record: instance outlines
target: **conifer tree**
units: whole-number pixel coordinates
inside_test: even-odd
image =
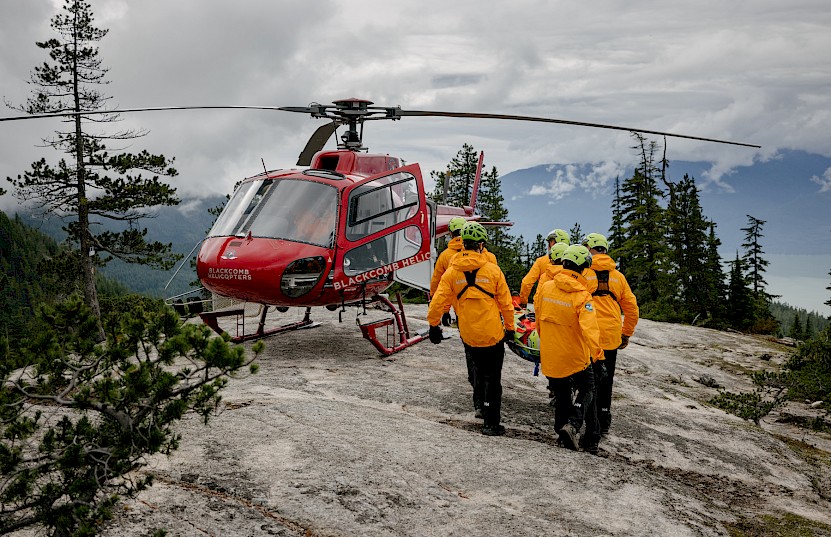
[[[436,203],[459,206],[469,205],[478,164],[478,154],[471,145],[464,143],[462,148],[451,161],[445,172],[431,172],[431,176],[437,182],[431,197]],[[447,200],[444,199],[445,181],[447,185]]]
[[[497,169],[494,165],[490,171],[483,171],[476,203],[476,212],[483,216],[483,220],[494,222],[507,221],[508,211],[504,205],[504,198],[501,191],[501,185]],[[496,226],[488,230],[490,239],[488,248],[492,251],[508,247],[513,241],[513,237],[506,233],[505,228]]]
[[[774,333],[777,328],[777,323],[770,310],[770,302],[778,296],[766,293],[766,287],[767,283],[764,279],[764,274],[769,263],[763,256],[764,252],[761,245],[762,231],[765,222],[748,214],[748,227],[740,229],[745,232],[745,241],[741,244],[745,251],[743,258],[747,272],[746,276],[749,282],[752,293],[754,308],[754,324],[753,331],[759,333]]]
[[[798,310],[794,315],[788,334],[788,336],[796,340],[802,341],[801,340],[805,339],[805,334],[803,330],[801,319]]]
[[[571,244],[581,244],[584,235],[579,222],[575,222],[574,226],[569,230],[569,239]]]
[[[738,330],[745,330],[749,329],[753,322],[754,318],[752,294],[746,280],[744,263],[737,250],[735,259],[731,264],[730,276],[728,286],[728,294],[729,320],[732,327]]]
[[[625,269],[619,257],[619,245],[623,244],[625,239],[624,232],[624,219],[622,211],[620,182],[617,176],[614,182],[614,192],[611,204],[611,214],[612,218],[610,227],[608,231],[607,239],[609,243],[609,255],[617,261],[618,270],[624,271]]]
[[[680,182],[670,185],[671,196],[666,212],[667,236],[672,264],[671,273],[677,289],[675,297],[678,302],[678,311],[691,319],[708,313],[708,278],[706,266],[708,242],[707,231],[711,224],[704,218],[696,185],[694,179],[686,174]]]
[[[716,326],[720,325],[725,321],[727,290],[724,273],[722,267],[722,259],[718,250],[721,244],[715,232],[716,223],[710,221],[704,272],[705,276],[703,287],[701,291],[705,298],[705,310]]]
[[[626,179],[621,186],[620,207],[621,220],[624,224],[624,240],[614,249],[622,266],[626,267],[625,275],[639,301],[644,306],[657,303],[663,292],[668,286],[664,284],[667,259],[664,229],[665,225],[664,210],[659,203],[662,193],[657,184],[656,177],[659,170],[655,164],[655,155],[656,147],[654,141],[647,144],[642,134],[634,133],[639,145],[632,147],[640,152],[642,159],[631,177]],[[645,307],[641,310],[649,310]]]
[[[104,337],[93,268],[115,258],[169,269],[177,258],[171,251],[171,245],[146,241],[146,229],[137,228],[137,220],[147,216],[150,206],[178,204],[175,190],[159,180],[159,175],[173,176],[178,173],[171,167],[172,159],[142,151],[135,153],[111,153],[105,142],[115,140],[121,143],[143,136],[142,131],[103,132],[103,126],[119,119],[117,114],[82,115],[86,112],[103,112],[109,98],[100,91],[108,70],[102,67],[97,44],[107,34],[107,30],[94,27],[91,5],[83,0],[64,0],[62,12],[53,17],[51,26],[58,36],[35,44],[49,53],[50,60],[35,68],[30,81],[34,92],[25,105],[11,107],[30,114],[49,113],[67,113],[66,128],[56,131],[53,137],[43,139],[45,145],[68,155],[54,167],[42,159],[33,163],[30,169],[15,179],[9,178],[19,199],[34,203],[36,209],[71,218],[66,228],[70,242],[75,245],[76,262],[80,269],[85,301],[98,319],[99,340]],[[93,227],[103,219],[121,224],[121,231],[106,231]],[[150,178],[143,176],[143,171],[152,174]]]
[[[807,314],[806,317],[804,334],[805,340],[809,340],[815,338],[816,332],[813,325],[812,318],[811,314]]]

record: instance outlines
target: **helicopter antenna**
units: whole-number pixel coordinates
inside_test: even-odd
[[[264,169],[265,174],[267,175],[268,173],[268,171],[264,161],[264,158],[261,157],[261,161]]]

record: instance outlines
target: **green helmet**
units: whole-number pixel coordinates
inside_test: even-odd
[[[476,222],[466,222],[461,231],[461,236],[464,241],[472,241],[474,242],[487,241],[488,239],[487,233],[484,227],[480,224]]]
[[[597,233],[589,233],[584,239],[582,243],[585,246],[590,249],[595,248],[601,247],[605,250],[608,250],[608,242],[605,236],[601,234]]]
[[[570,244],[570,238],[568,232],[561,229],[553,229],[547,234],[546,240],[550,241],[552,240],[558,243],[565,243],[566,245]]]
[[[586,246],[575,244],[576,245],[571,245],[566,248],[561,257],[563,261],[570,261],[576,265],[580,269],[591,267],[592,255]]]
[[[448,228],[451,233],[461,230],[468,221],[461,217],[454,217],[450,219],[448,224]]]
[[[569,246],[568,244],[560,242],[556,242],[549,251],[549,256],[552,263],[560,260],[563,253]]]

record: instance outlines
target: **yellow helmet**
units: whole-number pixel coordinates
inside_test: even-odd
[[[570,261],[580,269],[582,269],[590,267],[592,262],[592,255],[586,246],[576,244],[568,246],[561,256],[563,262]]]
[[[556,262],[560,260],[563,253],[569,246],[567,243],[558,242],[553,245],[549,251],[549,256],[552,263]]]
[[[454,217],[450,219],[448,224],[448,228],[451,233],[457,231],[461,230],[467,222],[464,218],[460,217]]]
[[[570,244],[570,239],[569,234],[565,230],[559,229],[552,229],[548,234],[546,238],[549,241],[553,240],[558,243]]]
[[[608,251],[608,242],[605,236],[601,234],[597,233],[591,233],[586,236],[582,242],[583,245],[590,249],[600,247]]]

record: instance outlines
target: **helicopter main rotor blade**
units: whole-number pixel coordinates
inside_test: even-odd
[[[321,150],[335,131],[336,127],[335,122],[329,122],[319,127],[312,135],[309,139],[305,147],[299,156],[297,163],[298,166],[310,166],[313,155]]]
[[[394,109],[391,113],[397,116],[453,117],[460,118],[470,118],[493,119],[525,121],[561,124],[608,129],[618,130],[666,136],[749,147],[758,148],[762,146],[739,142],[672,133],[612,125],[566,120],[528,116],[481,113],[448,112],[434,111],[423,111]]]
[[[71,111],[36,114],[31,114],[23,116],[9,117],[0,117],[0,122],[46,118],[59,117],[86,116],[91,115],[112,114],[154,111],[222,109],[236,109],[269,110],[278,111],[282,108],[274,106],[246,106],[224,105],[213,105],[209,106],[179,106],[159,107],[133,108],[109,110],[83,111],[77,112]]]

